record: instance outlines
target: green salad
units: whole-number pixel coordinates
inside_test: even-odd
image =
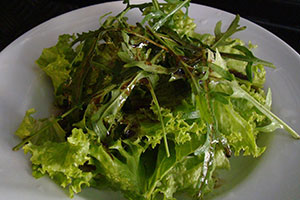
[[[55,100],[54,104],[59,110],[57,114],[44,119],[33,119],[34,109],[28,109],[20,126],[15,133],[23,140],[12,150],[23,148],[25,153],[31,153],[32,173],[34,177],[39,178],[46,175],[63,188],[67,188],[71,197],[86,187],[101,189],[108,188],[122,192],[125,198],[135,200],[150,200],[159,199],[174,200],[177,193],[185,193],[195,199],[202,199],[213,190],[219,179],[216,173],[219,169],[230,169],[229,157],[238,155],[258,157],[265,151],[266,147],[259,147],[256,142],[258,134],[274,131],[279,128],[284,129],[299,140],[298,134],[274,114],[270,111],[272,100],[270,88],[265,94],[263,89],[266,75],[265,67],[275,68],[273,64],[258,58],[251,51],[252,45],[230,37],[235,33],[247,28],[239,25],[239,15],[235,17],[229,27],[223,33],[221,20],[215,25],[214,35],[195,33],[196,23],[188,16],[189,0],[167,0],[163,3],[153,0],[149,3],[131,4],[129,0],[123,0],[127,7],[116,16],[106,15],[101,17],[99,29],[78,34],[59,36],[56,46],[45,48],[36,63],[52,80]],[[134,25],[127,23],[126,13],[132,9],[140,9],[144,19]]]

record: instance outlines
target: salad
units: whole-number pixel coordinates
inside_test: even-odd
[[[252,52],[253,45],[231,38],[233,34],[246,28],[239,25],[239,15],[235,17],[229,27],[223,33],[221,20],[215,25],[214,35],[195,33],[196,23],[188,16],[189,0],[165,0],[165,4],[154,0],[148,3],[131,4],[129,0],[123,0],[127,7],[116,16],[106,15],[100,18],[101,24],[97,30],[71,35],[66,34],[59,36],[56,46],[45,48],[36,63],[51,78],[57,114],[44,119],[35,119],[32,115],[36,112],[33,108],[28,110],[20,126],[15,133],[22,140],[13,150],[23,148],[25,153],[31,153],[32,174],[36,179],[46,175],[63,188],[67,188],[71,197],[86,187],[93,187],[99,189],[109,188],[121,191],[125,198],[147,200],[160,199],[175,200],[177,193],[185,193],[195,199],[203,199],[218,183],[217,170],[230,168],[230,156],[248,156],[259,157],[267,147],[259,147],[256,142],[257,135],[283,128],[298,140],[300,137],[293,129],[271,112],[272,96],[270,88],[266,93],[263,89],[266,76],[265,67],[276,67],[271,63],[258,58]],[[139,9],[145,18],[133,25],[127,23],[126,13],[132,9]]]

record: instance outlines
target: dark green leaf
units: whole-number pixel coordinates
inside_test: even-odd
[[[252,69],[252,64],[253,63],[249,62],[246,67],[246,72],[248,80],[252,83],[253,81],[253,69],[252,71],[253,67]]]
[[[211,48],[214,49],[219,46],[225,45],[223,44],[226,43],[226,39],[228,38],[235,33],[239,31],[241,31],[245,29],[246,28],[245,26],[241,27],[240,26],[238,23],[239,23],[240,17],[239,15],[236,15],[235,19],[232,22],[226,31],[227,32],[221,33],[221,27],[222,23],[220,22],[218,22],[215,28],[215,33],[216,35],[215,42],[212,46]]]
[[[239,60],[244,61],[250,63],[248,62],[252,62],[254,64],[261,64],[265,66],[272,67],[270,68],[275,68],[274,64],[271,63],[260,59],[255,57],[254,58],[252,57],[244,56],[246,55],[236,54],[228,53],[220,52],[220,53],[223,57]]]

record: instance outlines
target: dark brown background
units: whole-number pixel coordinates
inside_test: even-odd
[[[243,17],[252,21],[269,30],[282,39],[295,49],[300,55],[300,0],[192,0],[193,3],[197,3],[221,9],[235,14],[239,14]],[[14,40],[25,32],[45,21],[63,13],[79,8],[108,1],[101,0],[0,0],[0,51]]]

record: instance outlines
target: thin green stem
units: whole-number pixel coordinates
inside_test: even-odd
[[[166,132],[164,123],[163,118],[161,113],[161,109],[157,98],[152,85],[150,81],[149,82],[148,87],[152,96],[154,103],[156,106],[158,110],[159,119],[161,123],[161,125],[163,132],[163,137],[166,151],[167,157],[170,157],[170,153],[169,151],[167,139],[166,134],[167,134]]]

